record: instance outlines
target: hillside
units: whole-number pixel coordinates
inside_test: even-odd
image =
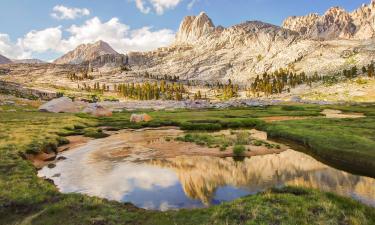
[[[2,55],[0,55],[0,64],[5,64],[12,63],[12,61],[4,56]]]

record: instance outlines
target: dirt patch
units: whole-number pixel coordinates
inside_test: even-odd
[[[339,119],[346,118],[363,118],[366,116],[362,113],[343,113],[343,112],[339,110],[326,109],[321,113],[323,114],[327,117],[325,118],[341,118]]]
[[[54,153],[44,153],[44,152],[36,155],[28,154],[26,158],[31,161],[35,168],[40,169],[45,166],[47,165],[56,159],[56,154]]]
[[[58,153],[73,149],[83,145],[89,142],[93,138],[90,138],[82,136],[67,136],[69,137],[65,137],[69,140],[69,144],[58,147],[57,152],[56,154],[55,152],[51,153],[47,153],[43,152],[35,155],[31,154],[26,155],[26,158],[31,161],[35,168],[40,169],[56,161],[57,157],[57,153]]]
[[[275,122],[282,121],[297,120],[301,120],[313,118],[314,117],[300,116],[275,116],[271,117],[267,117],[259,118],[262,120],[266,122]]]

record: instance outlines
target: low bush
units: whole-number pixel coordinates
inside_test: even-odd
[[[87,137],[96,138],[94,139],[104,138],[109,136],[108,134],[104,133],[103,132],[101,129],[93,128],[87,128],[89,129],[85,129],[84,136]]]
[[[242,156],[243,154],[246,150],[245,146],[241,145],[235,145],[233,148],[233,154],[236,156]]]

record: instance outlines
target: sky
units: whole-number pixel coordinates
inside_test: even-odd
[[[202,11],[206,12],[216,25],[221,25],[226,27],[246,21],[255,20],[281,25],[283,20],[292,15],[301,16],[312,12],[323,14],[329,8],[333,6],[340,6],[349,11],[356,9],[364,3],[369,3],[371,0],[0,0],[0,54],[12,59],[35,58],[50,61],[73,49],[80,44],[94,42],[100,40],[106,41],[117,51],[121,53],[132,51],[148,51],[160,47],[167,46],[172,43],[179,26],[184,17],[188,15],[197,15]]]

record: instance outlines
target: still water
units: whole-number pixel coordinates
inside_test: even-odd
[[[354,198],[366,204],[375,206],[375,179],[351,174],[328,166],[305,154],[290,149],[282,153],[246,158],[242,161],[237,161],[230,158],[223,158],[203,156],[175,156],[171,158],[152,157],[147,150],[142,147],[142,143],[129,145],[130,140],[123,135],[114,135],[108,138],[91,141],[85,145],[61,154],[68,159],[56,163],[56,167],[51,169],[46,167],[39,171],[39,176],[53,179],[60,191],[66,193],[76,192],[123,202],[130,202],[141,208],[163,210],[205,207],[256,193],[275,186],[291,185],[314,188]],[[148,131],[147,138],[161,138],[162,132],[156,131]],[[143,149],[142,151],[132,155],[133,148]]]

